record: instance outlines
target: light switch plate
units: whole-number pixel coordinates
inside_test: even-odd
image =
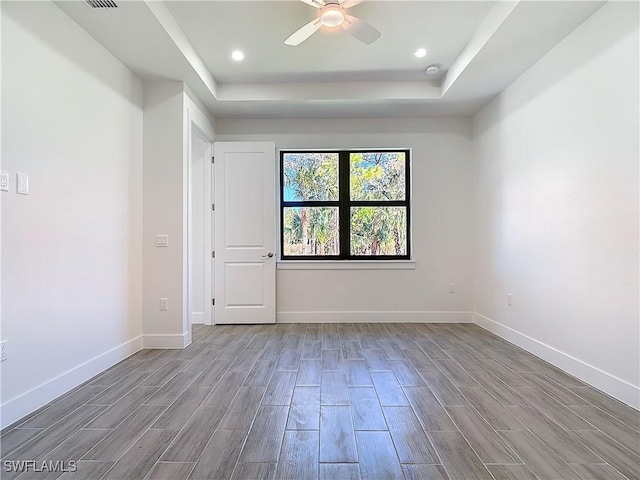
[[[156,235],[156,247],[168,247],[168,235]]]
[[[29,178],[27,174],[21,173],[16,174],[17,179],[16,184],[16,191],[18,194],[29,195]]]
[[[0,172],[0,191],[4,191],[8,192],[9,190],[9,174],[7,171],[4,171]]]

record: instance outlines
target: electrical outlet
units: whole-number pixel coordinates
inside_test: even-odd
[[[453,284],[449,284],[449,288],[448,293],[452,294],[455,293],[455,284],[451,283]]]
[[[156,235],[156,247],[168,247],[168,235]]]
[[[0,342],[0,362],[5,361],[7,358],[7,340],[5,340]]]
[[[4,191],[8,192],[9,190],[9,173],[5,171],[1,171],[3,172],[0,172],[0,191]]]
[[[161,311],[165,311],[168,310],[168,299],[163,297],[164,298],[160,298],[160,309]]]
[[[512,306],[512,295],[513,294],[509,293],[507,295],[507,302],[508,306]]]

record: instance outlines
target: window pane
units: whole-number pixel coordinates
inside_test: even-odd
[[[373,256],[380,255],[403,256],[407,254],[407,207],[352,207],[351,212],[351,255],[358,256]]]
[[[338,201],[338,161],[339,155],[335,153],[320,153],[284,153],[283,158],[284,190],[284,201]]]
[[[374,153],[350,153],[350,195],[352,201],[405,200],[405,186],[406,172],[405,152],[376,152]]]
[[[295,208],[284,208],[283,232],[284,244],[284,256],[317,255],[339,255],[339,240],[338,207],[297,207]]]

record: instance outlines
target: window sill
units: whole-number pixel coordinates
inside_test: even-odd
[[[277,261],[277,269],[280,270],[411,270],[416,268],[416,262],[412,260],[374,260],[370,261],[328,260],[316,260],[312,261],[296,260]]]

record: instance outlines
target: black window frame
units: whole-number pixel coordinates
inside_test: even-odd
[[[380,149],[324,149],[304,150],[290,149],[280,150],[280,227],[280,259],[288,261],[347,260],[351,261],[394,260],[411,260],[411,183],[410,179],[411,157],[411,150],[407,148]],[[373,207],[405,207],[407,215],[406,228],[406,255],[351,255],[351,207]],[[339,237],[340,255],[284,255],[284,209],[294,207],[338,207],[339,223]],[[354,153],[405,153],[405,200],[400,200],[355,201],[350,198],[350,156]],[[310,153],[331,153],[338,154],[338,191],[339,197],[337,201],[284,201],[284,194],[285,179],[284,174],[284,155],[293,153],[299,154]],[[349,220],[343,222],[344,217]]]

